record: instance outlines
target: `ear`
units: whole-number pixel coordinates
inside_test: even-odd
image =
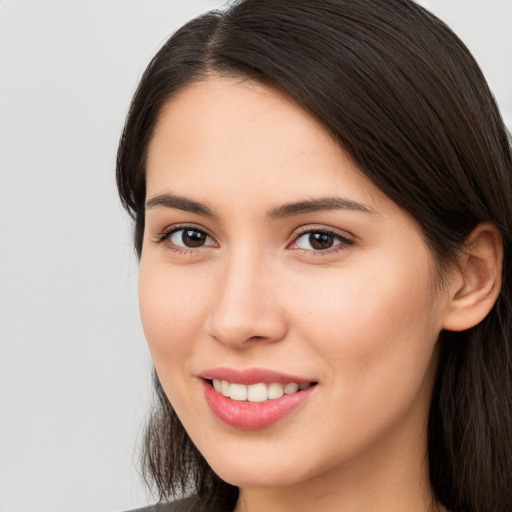
[[[467,239],[465,249],[459,264],[449,279],[449,301],[444,313],[442,326],[445,330],[456,331],[462,331],[470,328],[482,321],[492,308],[498,297],[501,288],[503,257],[503,243],[499,232],[495,225],[490,223],[481,223],[473,230]]]

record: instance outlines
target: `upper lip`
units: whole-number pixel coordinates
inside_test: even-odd
[[[241,369],[226,367],[216,367],[204,371],[197,376],[203,379],[208,380],[216,379],[227,381],[231,383],[237,383],[247,385],[259,383],[295,383],[299,384],[315,382],[315,380],[294,375],[261,368],[253,368]]]

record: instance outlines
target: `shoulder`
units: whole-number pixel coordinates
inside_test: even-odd
[[[191,496],[193,497],[186,498],[171,502],[165,503],[160,503],[146,507],[134,510],[128,512],[200,512],[204,509],[200,505],[196,496]]]

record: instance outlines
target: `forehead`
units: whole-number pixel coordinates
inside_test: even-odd
[[[199,200],[212,200],[218,197],[230,198],[233,204],[239,197],[245,205],[250,198],[262,201],[278,201],[284,193],[287,200],[302,200],[305,196],[350,195],[355,200],[374,203],[386,199],[385,195],[364,175],[321,123],[311,116],[291,98],[280,91],[254,81],[230,78],[211,77],[202,81],[191,84],[169,100],[162,110],[149,147],[147,163],[147,196],[168,192],[187,195],[193,192]]]

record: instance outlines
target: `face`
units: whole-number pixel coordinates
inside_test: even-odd
[[[147,340],[163,388],[193,441],[215,471],[225,480],[237,486],[287,486],[362,468],[371,468],[408,458],[424,460],[426,424],[435,368],[435,349],[447,300],[437,284],[434,263],[416,223],[366,178],[321,125],[281,92],[246,80],[210,78],[186,88],[169,101],[162,112],[148,153],[146,221],[139,280],[140,310]]]

